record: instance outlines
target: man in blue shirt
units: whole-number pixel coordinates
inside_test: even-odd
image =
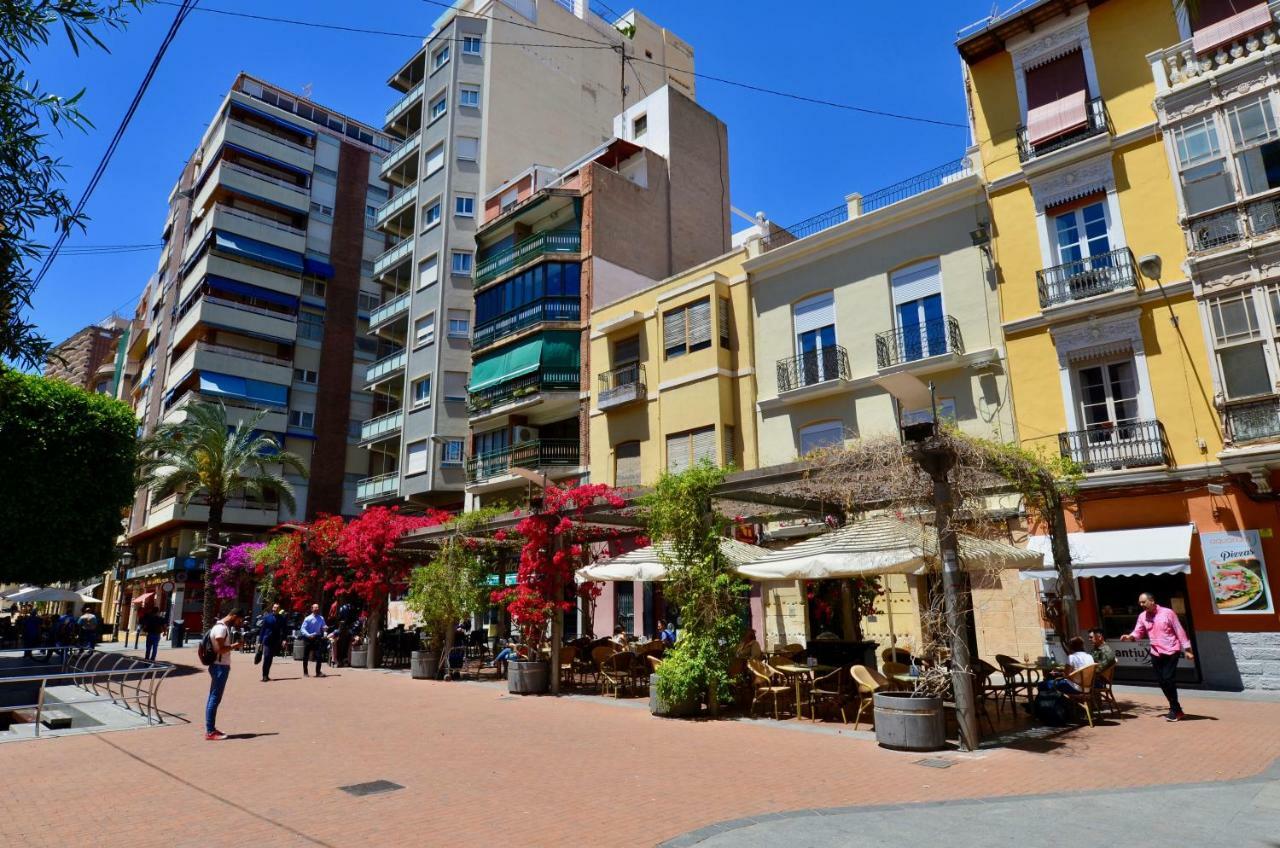
[[[321,670],[324,646],[324,638],[326,625],[325,620],[321,614],[319,604],[313,604],[311,608],[311,614],[305,618],[300,629],[304,640],[304,676],[309,676],[308,663],[313,654],[316,668],[316,678],[325,676]]]
[[[277,602],[262,619],[259,632],[259,642],[262,647],[261,676],[261,681],[266,683],[270,679],[269,675],[274,656],[279,653],[285,625],[280,614],[280,606]]]

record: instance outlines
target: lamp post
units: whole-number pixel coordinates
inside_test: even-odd
[[[115,626],[114,641],[119,643],[122,623],[124,592],[123,587],[130,566],[134,558],[132,551],[127,549],[122,549],[119,553],[115,577],[116,584],[117,606],[115,618]]]

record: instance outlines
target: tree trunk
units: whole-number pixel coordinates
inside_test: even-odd
[[[212,581],[211,564],[220,557],[220,552],[221,532],[224,504],[221,500],[210,500],[209,507],[209,517],[207,525],[205,548],[208,552],[204,570],[202,605],[202,633],[207,633],[212,627],[216,617],[216,598]],[[173,614],[175,622],[181,620],[181,610],[174,610]]]
[[[1047,497],[1046,519],[1049,525],[1054,562],[1058,577],[1058,593],[1061,601],[1066,633],[1058,633],[1059,640],[1063,642],[1080,631],[1077,605],[1075,595],[1075,586],[1068,540],[1064,506],[1055,486],[1050,484],[1051,497]]]
[[[380,598],[371,606],[367,620],[366,646],[368,650],[368,668],[379,668],[381,659],[380,652],[380,641],[379,636],[383,619],[383,609],[386,602],[386,598]]]
[[[443,649],[438,665],[437,671],[444,670],[447,678],[449,667],[449,658],[454,645],[454,641],[456,632],[456,628],[451,624],[445,627],[444,637],[442,641]]]

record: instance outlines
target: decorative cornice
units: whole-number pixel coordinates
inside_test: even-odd
[[[1006,336],[1057,325],[1069,319],[1078,319],[1081,313],[1064,311],[1038,314],[1002,323],[1001,327]],[[1163,285],[1163,292],[1156,286],[1143,290],[1138,296],[1137,303],[1144,306],[1150,303],[1161,300],[1166,296],[1173,297],[1192,293],[1192,283],[1188,279]],[[1127,297],[1117,299],[1107,294],[1094,299],[1083,301],[1078,305],[1085,307],[1091,305],[1101,314],[1109,309],[1131,305],[1134,301]]]

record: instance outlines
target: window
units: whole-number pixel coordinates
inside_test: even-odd
[[[727,467],[734,466],[736,454],[735,448],[736,440],[736,431],[734,426],[725,424],[722,429],[723,466]]]
[[[289,415],[289,426],[309,431],[314,429],[314,413],[310,411],[294,410],[290,410]]]
[[[1108,231],[1107,212],[1105,198],[1089,198],[1082,202],[1065,206],[1058,210],[1049,210],[1056,242],[1057,264],[1080,263],[1080,271],[1088,270],[1082,260],[1107,254],[1111,249]]]
[[[900,350],[894,352],[901,361],[913,361],[929,356],[946,353],[947,341],[941,290],[941,272],[939,260],[931,259],[898,270],[891,274],[891,285]]]
[[[322,341],[324,329],[324,314],[307,310],[300,310],[298,314],[297,333],[298,338],[314,341]]]
[[[1266,94],[1253,100],[1228,108],[1225,113],[1232,138],[1244,193],[1251,196],[1280,186],[1280,143],[1271,102]]]
[[[672,473],[680,473],[704,460],[716,466],[716,437],[714,425],[699,429],[666,436],[667,470]]]
[[[313,168],[313,173],[314,177],[320,178],[325,181],[336,183],[337,175],[337,171],[314,163]]]
[[[482,51],[482,39],[478,36],[463,36],[462,41],[462,53],[468,55],[481,55]]]
[[[428,440],[421,440],[407,444],[406,453],[405,474],[410,475],[424,473],[428,470],[430,450]]]
[[[463,465],[464,449],[464,440],[459,438],[450,438],[444,441],[442,453],[441,465],[447,467],[456,467]]]
[[[332,218],[334,211],[332,207],[313,201],[310,204],[310,211],[322,217]]]
[[[483,326],[525,306],[547,299],[555,299],[557,316],[564,320],[578,321],[579,314],[581,265],[576,262],[552,262],[548,261],[534,266],[487,288],[475,295],[477,327]]]
[[[834,298],[833,292],[824,292],[801,301],[793,305],[793,329],[797,354],[794,386],[790,384],[785,388],[796,388],[826,381],[839,376],[839,364],[836,344]]]
[[[798,431],[799,451],[799,456],[803,457],[811,452],[822,448],[842,445],[844,440],[844,427],[841,421],[827,421],[804,426]]]
[[[432,378],[429,374],[421,378],[414,380],[411,385],[411,404],[412,408],[418,408],[429,405],[431,400],[431,386]]]
[[[418,268],[418,284],[420,289],[438,282],[438,254],[433,254],[420,262]]]
[[[478,158],[479,146],[479,139],[472,137],[458,137],[456,141],[456,151],[457,159],[461,161],[476,161]]]
[[[1041,65],[1028,69],[1025,75],[1027,118],[1027,139],[1032,146],[1064,137],[1088,126],[1088,86],[1086,69],[1082,51],[1077,49]]]
[[[460,275],[470,275],[472,271],[473,261],[473,253],[466,251],[460,251],[456,250],[452,252],[451,261],[451,270],[453,274]]]
[[[440,222],[440,198],[437,198],[422,204],[422,230],[425,232]]]
[[[1138,388],[1135,366],[1132,358],[1119,361],[1083,367],[1077,371],[1081,419],[1086,429],[1106,434],[1135,422],[1138,417]]]
[[[720,346],[726,349],[731,348],[730,304],[728,298],[718,298],[718,305],[719,337]]]
[[[365,214],[365,224],[367,228],[375,229],[377,224],[377,218],[378,206],[372,205],[366,205]]]
[[[476,108],[480,108],[480,90],[477,86],[462,85],[459,91],[459,107]]]
[[[443,144],[438,144],[427,153],[424,179],[431,176],[443,167],[445,160],[445,150]]]
[[[934,421],[933,409],[929,408],[907,410],[900,407],[900,426],[922,423],[930,423]],[[953,425],[957,420],[955,398],[938,397],[937,402],[938,421],[943,422],[949,422]]]
[[[469,311],[462,309],[448,309],[447,314],[448,325],[447,329],[448,335],[452,338],[468,338],[470,334],[470,315]]]
[[[1253,291],[1244,291],[1212,299],[1208,303],[1215,348],[1224,389],[1228,398],[1232,399],[1270,393],[1273,387],[1267,366],[1264,335],[1259,325]],[[1272,287],[1267,292],[1273,312],[1280,303],[1280,288]]]
[[[443,116],[447,110],[447,96],[442,93],[439,97],[432,101],[429,107],[429,119],[433,121]]]
[[[455,215],[462,217],[474,217],[475,198],[471,195],[458,194],[455,198]]]
[[[642,114],[633,119],[632,124],[632,139],[639,140],[647,131],[647,114]]]
[[[379,204],[383,203],[389,199],[389,193],[387,189],[372,185],[367,187],[366,197],[368,202]],[[371,171],[376,173],[376,168],[371,168]]]
[[[446,371],[444,375],[444,401],[449,402],[465,401],[467,397],[467,388],[468,374],[463,372]]]
[[[303,277],[301,287],[301,293],[305,296],[310,296],[324,299],[326,291],[326,283],[322,281],[311,278]]]
[[[1210,115],[1173,129],[1174,142],[1178,157],[1184,203],[1188,214],[1193,214],[1230,203],[1234,198],[1234,189],[1222,154],[1216,127]]]
[[[617,444],[614,449],[615,463],[614,485],[620,487],[641,485],[641,445],[639,441],[630,441]]]
[[[318,375],[316,371],[307,369],[294,368],[294,380],[300,383],[314,385],[318,382]]]
[[[367,313],[377,308],[381,303],[381,299],[379,295],[374,293],[362,291],[358,293],[358,303],[357,307],[359,312]]]
[[[437,50],[432,56],[432,65],[433,71],[438,70],[448,63],[450,56],[450,51],[447,45]]]
[[[710,347],[711,341],[710,299],[706,298],[681,307],[669,310],[663,314],[664,354],[666,358],[672,358]]]
[[[434,311],[417,319],[414,324],[414,344],[415,348],[431,344],[434,342],[434,333],[435,329],[434,320]]]

